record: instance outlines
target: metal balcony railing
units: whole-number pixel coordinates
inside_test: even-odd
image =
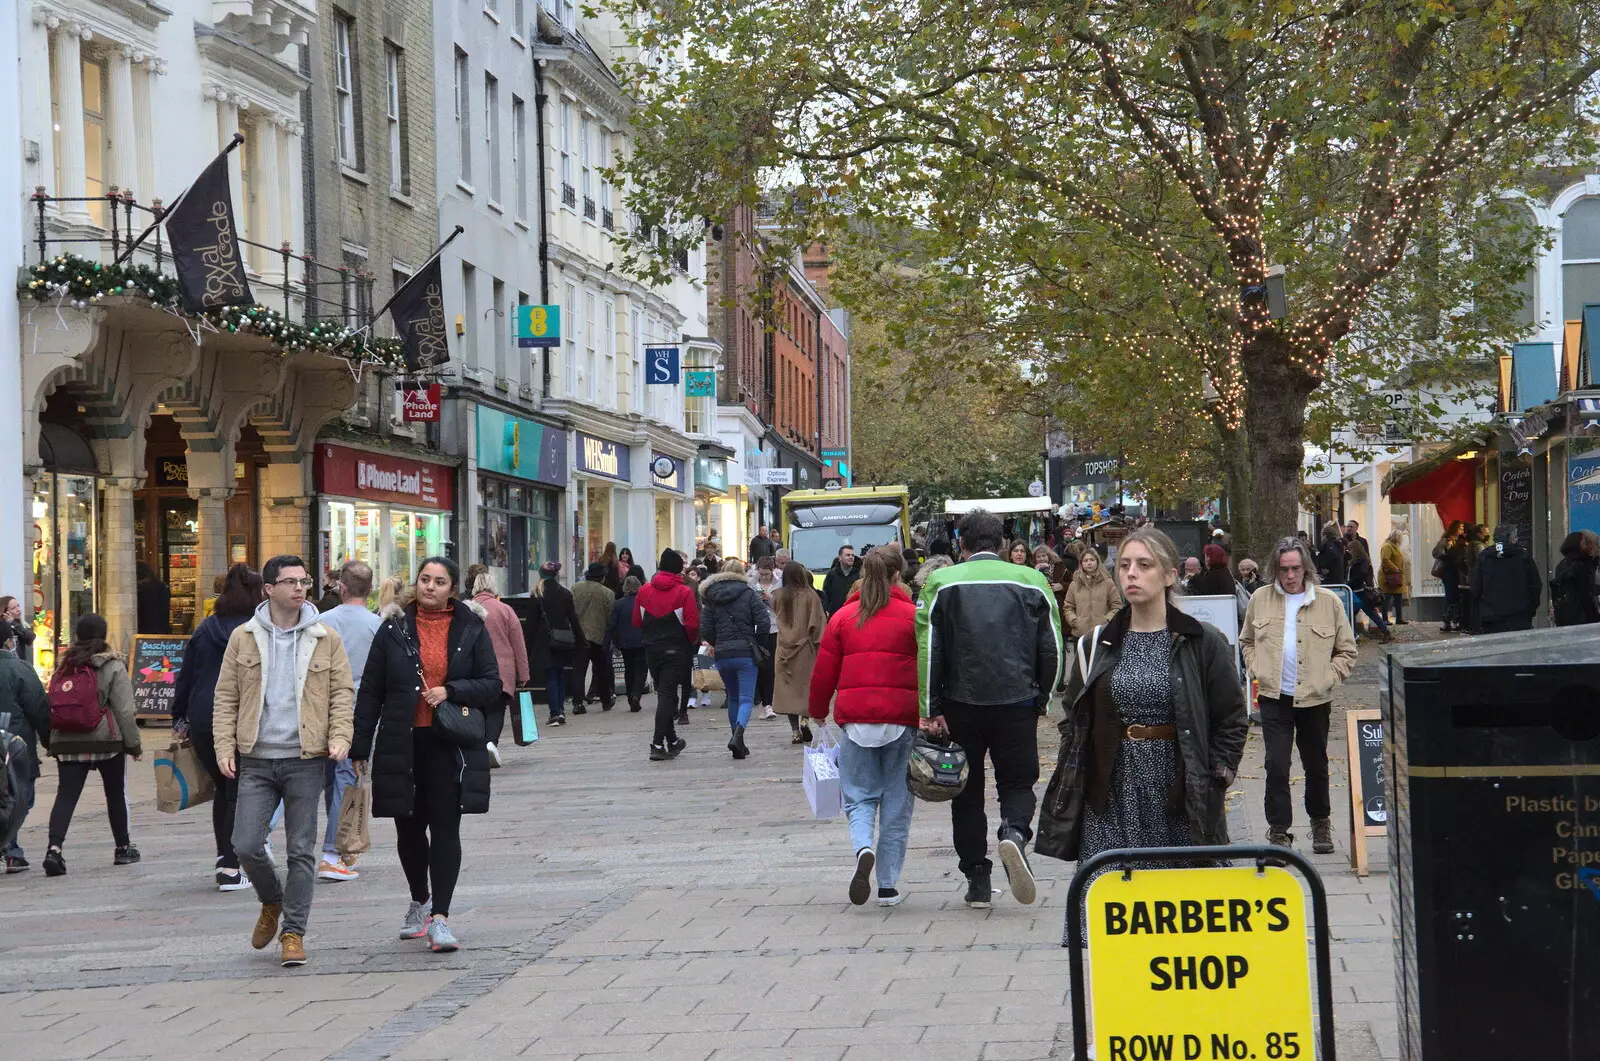
[[[594,199],[586,195],[583,199],[583,218],[593,221],[596,217],[597,208]]]
[[[609,231],[614,230],[615,226],[614,212],[609,208],[603,208],[601,211],[601,222],[603,227]]]
[[[562,202],[564,206],[575,209],[577,205],[577,197],[576,190],[571,184],[563,183],[561,187]]]
[[[354,329],[372,324],[374,274],[347,266],[323,264],[310,255],[295,253],[287,241],[276,247],[239,237],[237,242],[261,253],[246,254],[250,285],[260,304],[269,305],[265,292],[272,292],[271,301],[280,301],[284,318],[300,324],[334,321]],[[160,220],[166,211],[158,198],[144,205],[113,187],[105,197],[51,197],[40,185],[30,198],[35,214],[34,242],[40,264],[65,250],[109,265],[117,260],[151,222]],[[164,244],[164,229],[159,225],[132,255],[128,264],[148,265],[162,276],[175,276],[170,263],[170,251]],[[106,223],[99,234],[83,234],[83,225],[70,225],[60,217],[62,204],[104,204]],[[277,273],[266,272],[274,265]]]

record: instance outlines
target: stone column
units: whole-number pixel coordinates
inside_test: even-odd
[[[59,117],[60,187],[55,193],[62,197],[83,197],[86,193],[86,173],[80,40],[88,31],[76,23],[62,22],[52,38],[56,71],[55,97]],[[76,223],[89,224],[91,219],[85,202],[61,203],[63,216]]]
[[[254,144],[252,186],[257,204],[257,231],[247,233],[249,238],[268,247],[278,248],[283,240],[281,221],[281,184],[283,177],[279,163],[277,123],[268,116],[264,115],[254,122],[250,134]],[[261,258],[260,270],[269,282],[282,282],[283,266],[281,255],[256,249]],[[238,150],[247,150],[248,144]]]
[[[240,128],[241,101],[224,90],[217,90],[215,94],[217,121],[217,150],[222,150],[230,141],[236,131],[243,132]],[[250,149],[247,143],[228,155],[229,177],[237,232],[241,235],[253,239],[255,234],[248,224],[249,218],[244,209],[242,178],[242,152]],[[242,256],[248,269],[255,266],[254,248],[241,246]]]
[[[282,186],[283,202],[282,216],[284,228],[283,239],[300,253],[305,253],[308,243],[305,232],[303,178],[303,124],[296,119],[285,124],[279,163],[288,175]]]
[[[108,57],[108,135],[110,147],[107,169],[107,184],[125,192],[135,189],[139,181],[138,144],[134,107],[133,72],[134,48],[123,47],[112,50]]]
[[[315,544],[309,541],[310,507],[315,501],[307,488],[309,457],[298,462],[273,462],[262,469],[260,480],[260,556],[263,562],[275,554],[297,554],[306,560],[308,567],[315,568],[318,562]]]
[[[31,135],[39,143],[39,159],[37,177],[25,190],[30,195],[33,191],[31,184],[43,185],[48,195],[59,195],[55,167],[55,150],[50,103],[54,96],[48,55],[53,45],[52,35],[61,31],[59,17],[36,8],[30,33],[25,44],[34,60],[30,65],[33,74],[31,83],[24,90],[24,100],[29,102],[33,109],[25,118],[25,135]],[[29,222],[35,222],[38,216],[30,211]]]
[[[134,127],[134,136],[137,144],[138,162],[134,187],[141,202],[148,207],[152,199],[159,196],[157,157],[154,138],[154,124],[152,108],[153,79],[165,72],[165,61],[136,52],[134,56],[135,67],[132,78]],[[147,224],[149,215],[144,215]]]
[[[108,625],[108,640],[113,647],[125,652],[131,647],[131,637],[137,630],[134,522],[134,491],[142,484],[134,477],[102,478],[103,527],[98,556],[99,599],[98,606]]]
[[[187,455],[188,495],[197,501],[198,568],[195,574],[195,615],[199,615],[205,599],[211,595],[211,584],[216,575],[225,573],[228,565],[228,544],[226,502],[234,493],[234,466],[231,445],[217,450],[197,450],[193,446],[215,444],[207,440],[193,440]]]

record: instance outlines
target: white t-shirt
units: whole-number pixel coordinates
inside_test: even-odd
[[[853,743],[862,748],[876,748],[885,746],[902,737],[910,727],[893,723],[868,724],[864,723],[850,723],[843,726],[845,734]]]
[[[1285,611],[1284,642],[1280,680],[1280,696],[1292,697],[1297,683],[1298,666],[1297,655],[1297,637],[1298,611],[1314,599],[1315,587],[1309,586],[1299,594],[1291,595],[1285,593]]]

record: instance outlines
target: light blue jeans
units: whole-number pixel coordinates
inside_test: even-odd
[[[751,716],[758,675],[758,669],[754,658],[744,657],[716,661],[716,667],[723,680],[726,692],[726,702],[730,726],[747,726]]]
[[[848,823],[853,851],[873,846],[876,860],[876,877],[879,888],[895,888],[904,861],[915,800],[907,784],[908,762],[917,731],[914,727],[906,727],[902,736],[882,747],[864,748],[854,743],[847,733],[840,743],[839,766],[844,810]],[[878,838],[874,844],[874,824]]]
[[[324,788],[324,802],[327,818],[323,849],[323,860],[338,863],[340,859],[335,842],[342,803],[345,791],[356,779],[354,763],[347,758],[336,762],[330,758],[327,763],[326,778]]]

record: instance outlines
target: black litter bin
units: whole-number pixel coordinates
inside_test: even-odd
[[[1390,657],[1382,694],[1391,817],[1388,839],[1402,1058],[1408,1061],[1502,1061],[1514,1057],[1550,1061],[1594,1061],[1600,1057],[1600,625],[1474,637],[1397,652]]]

